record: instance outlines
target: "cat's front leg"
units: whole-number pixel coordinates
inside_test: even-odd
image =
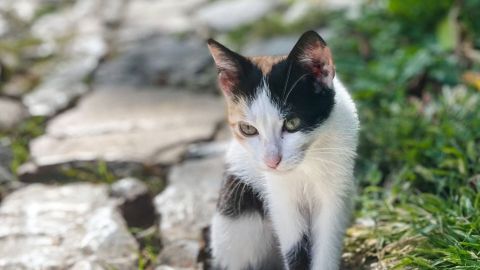
[[[307,220],[304,215],[300,212],[300,208],[298,204],[298,199],[295,192],[291,192],[297,188],[293,186],[289,187],[272,185],[268,187],[269,214],[273,224],[279,243],[285,266],[285,269],[292,270],[306,270],[310,269],[311,261],[311,254],[312,248]]]
[[[335,270],[339,269],[345,231],[349,221],[351,210],[351,196],[343,198],[324,198],[312,221],[311,231],[312,249],[312,264],[310,269],[321,270]]]
[[[260,197],[258,192],[235,176],[231,175],[227,175],[223,185],[218,205],[217,212],[213,219],[211,230],[211,244],[213,259],[214,269],[225,270],[282,270],[283,266],[281,257],[278,251],[277,244],[270,221],[266,217],[263,202]]]

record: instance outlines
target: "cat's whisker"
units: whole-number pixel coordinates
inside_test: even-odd
[[[349,157],[354,157],[354,155],[347,153],[331,152],[311,152],[310,155],[320,155],[335,156],[348,158]]]
[[[242,206],[243,198],[245,196],[243,196],[247,187],[246,183],[245,185],[244,183],[242,186],[242,189],[241,189],[239,197],[240,197],[237,203],[238,203],[238,210],[240,211]]]
[[[351,153],[355,153],[355,151],[350,149],[344,148],[313,148],[308,150],[309,151],[322,151],[326,150],[327,151],[338,152]]]
[[[306,152],[309,154],[332,154],[343,156],[355,156],[355,152],[351,152],[335,151],[324,151],[318,150],[320,151],[314,150],[313,150]]]
[[[227,198],[230,198],[237,190],[240,186],[241,186],[242,182],[237,180],[235,181],[233,181],[231,185],[233,186],[230,190],[227,196]]]
[[[345,147],[318,147],[316,148],[311,148],[314,149],[321,149],[332,150],[330,149],[339,150],[343,150],[354,151]]]
[[[330,148],[332,149],[324,148],[314,148],[306,150],[310,152],[315,151],[325,151],[329,152],[346,153],[355,153],[355,151],[349,149],[343,148],[336,148],[338,149]]]
[[[291,72],[292,64],[291,62],[289,65],[289,66],[287,74],[286,82],[284,86],[284,88],[282,92],[282,99],[284,98],[285,94],[288,84]]]
[[[342,169],[347,169],[346,167],[342,165],[337,162],[330,160],[318,158],[313,158],[313,159],[321,162],[322,163],[332,165],[337,168]]]
[[[308,73],[304,74],[297,79],[288,92],[286,96],[283,101],[284,106],[285,105],[287,100],[288,100],[288,98],[290,94],[296,86],[300,80],[304,78],[304,77],[308,75]]]
[[[353,152],[349,152],[335,151],[324,151],[318,150],[320,151],[314,150],[307,152],[309,154],[319,153],[322,154],[330,154],[345,155],[349,156],[354,154]]]

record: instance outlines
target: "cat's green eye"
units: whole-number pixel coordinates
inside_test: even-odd
[[[258,133],[257,129],[253,126],[249,124],[244,122],[240,122],[239,125],[239,129],[241,133],[245,136],[252,136],[258,134]]]
[[[284,125],[284,129],[289,132],[296,132],[300,127],[301,121],[298,117],[295,117],[285,120]]]

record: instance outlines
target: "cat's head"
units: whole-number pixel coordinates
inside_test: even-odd
[[[228,121],[235,139],[247,150],[251,157],[262,169],[279,172],[292,170],[303,161],[305,153],[317,136],[317,131],[329,116],[334,106],[334,98],[333,79],[335,75],[335,70],[330,50],[323,39],[315,31],[308,31],[302,35],[288,56],[244,57],[228,49],[212,39],[208,40],[208,46],[213,57],[218,70],[218,83],[227,101],[228,113]]]

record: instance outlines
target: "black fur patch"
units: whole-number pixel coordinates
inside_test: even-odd
[[[224,72],[235,73],[232,79],[234,83],[233,89],[228,90],[233,94],[233,98],[235,102],[239,97],[245,97],[250,101],[255,95],[255,91],[257,87],[260,83],[262,79],[262,73],[260,69],[249,60],[243,56],[227,48],[221,44],[216,41],[209,39],[208,44],[217,48],[222,52],[219,56],[219,61],[224,62],[228,62],[230,66],[234,67],[230,71],[223,69],[217,67],[219,73]]]
[[[282,270],[285,268],[283,264],[283,261],[281,256],[272,255],[272,257],[268,258],[267,258],[258,265],[256,266],[250,266],[245,269],[246,270]]]
[[[270,91],[269,95],[274,103],[280,110],[285,119],[298,116],[301,120],[301,125],[299,129],[304,132],[312,131],[328,118],[334,106],[334,99],[335,93],[333,89],[329,89],[326,85],[320,82],[304,68],[293,60],[285,59],[274,65],[269,74],[266,75],[266,80]],[[243,74],[238,85],[235,87],[234,96],[234,100],[241,97],[246,100],[248,104],[253,101],[262,82],[262,72],[256,67],[252,67],[243,62],[242,66]]]
[[[240,55],[236,54],[234,57],[238,71],[239,80],[236,84],[232,90],[233,96],[234,101],[240,97],[244,98],[247,101],[251,101],[255,97],[257,88],[260,84],[262,80],[262,73],[260,69],[249,60]]]
[[[220,197],[217,204],[217,208],[221,214],[233,218],[245,214],[258,212],[263,218],[265,215],[265,210],[264,205],[259,193],[250,186],[246,184],[235,176],[231,175],[226,175],[220,192]]]
[[[286,254],[286,257],[290,270],[306,270],[310,269],[311,265],[311,245],[308,234],[304,234],[301,241]]]
[[[221,61],[228,62],[235,74],[231,91],[232,96],[234,102],[241,98],[245,100],[249,103],[254,100],[263,82],[263,76],[266,76],[266,81],[270,91],[269,95],[274,103],[277,105],[285,119],[296,117],[300,118],[301,122],[299,130],[306,132],[312,131],[328,118],[334,106],[334,98],[335,94],[334,89],[330,89],[324,82],[318,78],[319,74],[315,74],[316,70],[307,70],[305,63],[302,64],[304,53],[312,46],[321,46],[326,47],[325,41],[316,33],[312,31],[307,31],[299,40],[292,50],[288,57],[272,66],[271,71],[267,74],[262,74],[261,68],[245,57],[239,54],[234,52],[213,40],[208,41],[209,45],[218,48],[222,52],[220,55]]]
[[[268,84],[272,100],[280,109],[285,118],[298,117],[301,119],[301,123],[300,130],[307,132],[312,130],[319,126],[322,122],[328,118],[334,106],[334,97],[335,93],[333,89],[329,89],[326,85],[318,81],[295,61],[286,59],[274,65],[268,77]]]

